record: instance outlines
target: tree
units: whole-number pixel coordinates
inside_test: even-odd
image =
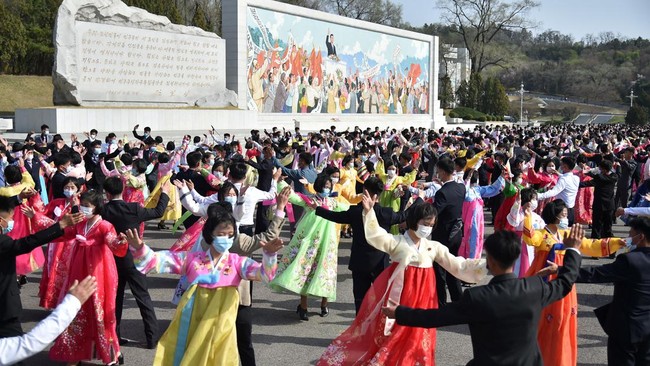
[[[352,18],[395,27],[400,27],[404,25],[402,14],[402,5],[394,3],[390,0],[368,0],[364,1],[354,0],[326,0],[323,5],[323,10],[329,11],[336,14]]]
[[[504,88],[500,81],[495,77],[489,77],[484,84],[484,89],[480,111],[487,114],[494,115],[505,115],[509,110],[509,100]]]
[[[454,95],[453,91],[450,77],[448,75],[444,75],[440,80],[440,89],[439,98],[442,108],[452,108],[454,103]]]
[[[527,28],[533,24],[525,18],[529,11],[540,4],[533,0],[518,0],[511,2],[503,0],[438,0],[438,6],[442,11],[442,19],[450,24],[454,24],[461,35],[470,55],[472,63],[472,72],[480,72],[488,66],[492,65],[503,66],[508,54],[492,52],[491,47],[495,39],[501,32],[519,30]]]
[[[456,91],[456,96],[458,103],[460,106],[469,107],[469,86],[466,80],[462,80],[457,90]]]
[[[632,125],[644,125],[648,123],[648,113],[647,109],[638,105],[633,105],[628,111],[625,117],[625,123]]]
[[[203,9],[199,3],[197,3],[195,7],[194,18],[193,16],[192,22],[191,24],[196,27],[200,28],[204,30],[209,31],[208,25],[206,19],[205,13],[204,13]]]
[[[15,15],[6,8],[3,2],[0,2],[0,72],[6,72],[11,70],[14,60],[25,56],[27,49],[27,40],[26,31],[19,17]]]
[[[468,88],[467,97],[467,105],[463,105],[465,106],[479,110],[481,104],[484,90],[483,85],[482,78],[480,73],[473,73],[470,77]]]

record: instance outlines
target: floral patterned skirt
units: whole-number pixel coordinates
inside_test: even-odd
[[[397,267],[397,263],[393,263],[375,281],[365,296],[359,312],[351,326],[332,342],[318,362],[317,366],[380,365],[384,366],[403,365],[424,365],[431,366],[435,365],[435,354],[436,328],[425,328],[407,327],[394,324],[390,334],[386,337],[384,330],[386,318],[381,312],[381,307],[387,301],[383,296],[388,293],[389,279]],[[400,300],[401,305],[417,308],[437,308],[438,304],[434,269],[407,266],[404,275],[404,283]]]

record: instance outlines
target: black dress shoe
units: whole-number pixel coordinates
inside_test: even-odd
[[[307,313],[308,312],[307,309],[303,309],[299,304],[296,312],[297,312],[301,321],[308,321],[309,319]]]
[[[157,345],[157,341],[148,340],[146,344],[146,348],[149,349],[155,349]]]
[[[327,317],[329,315],[329,311],[327,306],[323,307],[321,307],[321,309],[320,316],[323,317]]]
[[[124,355],[122,354],[121,353],[118,357],[118,361],[119,365],[123,365],[124,363]]]

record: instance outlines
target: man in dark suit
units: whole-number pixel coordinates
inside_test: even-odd
[[[16,257],[30,252],[38,247],[54,240],[64,234],[62,230],[83,220],[83,214],[65,215],[56,223],[46,229],[21,239],[15,240],[7,235],[13,227],[13,216],[14,210],[21,202],[23,193],[18,197],[12,197],[0,196],[0,226],[2,234],[0,234],[0,338],[18,336],[23,334],[19,318],[22,311],[22,306],[20,298],[20,293],[16,279]],[[35,191],[31,190],[33,196]]]
[[[189,167],[187,170],[178,173],[175,178],[177,180],[184,181],[182,180],[191,181],[194,185],[196,192],[203,196],[207,196],[208,191],[214,190],[213,189],[204,177],[200,174],[202,154],[200,151],[195,151],[188,154],[186,159]],[[185,228],[191,227],[194,223],[200,219],[200,217],[192,215],[185,219],[184,224]],[[187,210],[183,206],[182,211],[184,215]]]
[[[466,190],[465,185],[453,181],[453,176],[455,169],[453,161],[449,159],[445,158],[438,161],[436,165],[438,178],[442,184],[441,188],[436,192],[434,199],[434,206],[437,211],[437,223],[432,232],[432,239],[441,243],[449,248],[450,253],[457,256],[460,246],[463,232],[462,213],[462,206],[465,198]],[[456,301],[460,299],[462,292],[460,281],[435,262],[434,265],[436,276],[436,285],[439,304],[440,308],[447,303],[446,287],[449,287],[450,296],[452,301]]]
[[[334,43],[334,35],[329,33],[329,29],[327,34],[326,37],[326,44],[328,53],[327,56],[336,58],[337,56],[336,47]]]
[[[152,349],[156,346],[158,334],[158,326],[153,304],[148,291],[146,276],[135,268],[132,253],[128,250],[125,257],[115,257],[118,274],[118,285],[116,299],[116,315],[117,323],[116,327],[118,336],[120,336],[120,325],[122,313],[125,287],[128,283],[138,306],[144,323],[147,348]],[[120,177],[108,177],[104,183],[104,189],[109,202],[105,204],[101,215],[103,219],[113,224],[117,233],[126,233],[126,229],[137,229],[142,222],[162,217],[169,201],[168,193],[170,188],[169,181],[162,188],[162,193],[156,207],[152,209],[146,209],[137,203],[128,203],[122,200],[123,184]],[[120,341],[123,345],[128,342],[120,337]]]
[[[616,170],[619,177],[618,179],[616,192],[614,202],[615,207],[627,207],[629,200],[629,192],[632,185],[633,177],[637,169],[637,163],[633,158],[635,150],[634,147],[628,147],[623,152],[622,159],[616,158]]]
[[[50,184],[49,191],[52,198],[65,198],[63,191],[63,182],[66,178],[67,174],[72,167],[71,164],[71,158],[69,154],[60,153],[53,156],[53,162],[57,170],[50,180]]]
[[[347,211],[336,212],[328,210],[322,207],[317,207],[315,211],[316,215],[337,223],[351,225],[353,232],[352,245],[348,269],[352,271],[353,287],[353,292],[356,312],[358,313],[363,299],[370,286],[389,264],[387,254],[369,245],[365,237],[365,233],[362,214],[363,206],[359,204],[350,207]],[[364,182],[363,187],[375,200],[374,210],[376,214],[379,225],[389,232],[391,226],[405,221],[408,210],[397,213],[388,207],[381,207],[377,200],[383,189],[383,184],[378,177],[370,177]]]
[[[627,253],[618,255],[613,263],[595,267],[581,269],[577,282],[600,283],[614,282],[614,290],[612,302],[595,310],[596,314],[604,330],[609,336],[607,345],[608,365],[625,366],[633,366],[650,365],[650,217],[634,218],[629,224],[630,228],[627,244],[636,248]]]
[[[537,328],[542,308],[566,296],[570,291],[578,275],[581,259],[579,249],[585,230],[579,225],[575,225],[564,242],[566,252],[563,266],[555,280],[547,282],[540,276],[520,278],[513,272],[515,262],[519,256],[521,243],[519,238],[515,233],[507,231],[498,232],[488,237],[485,242],[488,268],[494,277],[489,284],[468,289],[463,294],[461,300],[439,309],[413,309],[392,304],[382,309],[387,318],[395,318],[398,325],[430,328],[460,324],[469,324],[473,348],[473,359],[467,365],[502,365],[541,366],[543,363],[537,340]]]
[[[23,150],[24,154],[24,165],[25,169],[29,172],[35,184],[34,189],[40,194],[42,190],[40,176],[41,164],[39,159],[34,157],[34,147],[31,145],[25,145]]]
[[[249,160],[244,161],[258,171],[258,182],[256,188],[266,192],[270,191],[272,183],[274,171],[273,156],[273,148],[269,145],[263,147],[262,152],[263,156],[256,162]],[[265,206],[263,202],[258,202],[255,221],[255,233],[261,233],[266,231],[269,225],[269,221],[267,212],[269,206]]]
[[[594,187],[593,202],[593,218],[591,238],[596,239],[609,237],[613,237],[612,226],[615,209],[614,194],[616,184],[618,177],[616,173],[612,173],[612,161],[607,159],[602,159],[599,164],[598,171],[590,171],[587,175],[593,180],[581,182],[579,188],[588,187]]]

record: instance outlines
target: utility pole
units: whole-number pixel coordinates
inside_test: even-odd
[[[626,97],[630,99],[630,108],[634,107],[633,106],[633,104],[634,98],[638,98],[638,96],[635,96],[634,93],[633,88],[632,90],[631,88],[630,95]]]
[[[524,121],[523,120],[523,105],[524,93],[526,92],[524,89],[524,84],[522,80],[520,90],[519,89],[520,96],[520,122]]]

